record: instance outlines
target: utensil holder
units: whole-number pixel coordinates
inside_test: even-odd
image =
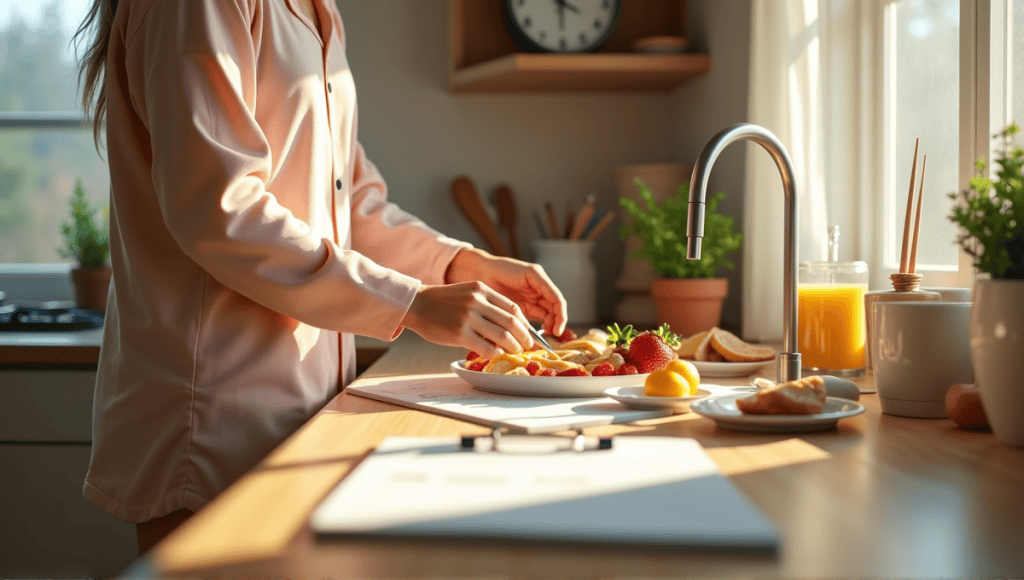
[[[593,324],[596,320],[597,276],[596,267],[592,259],[593,241],[557,239],[537,239],[532,242],[536,253],[536,263],[542,266],[549,277],[562,293],[567,303],[567,316],[569,325],[584,325]]]

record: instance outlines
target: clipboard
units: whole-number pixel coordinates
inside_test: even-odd
[[[570,444],[560,449],[518,450],[487,447],[456,438],[389,437],[345,478],[311,514],[310,528],[322,539],[361,536],[584,543],[691,548],[737,549],[775,552],[779,544],[779,534],[761,511],[726,478],[694,439],[661,437],[616,437],[611,445],[591,444],[581,449]]]

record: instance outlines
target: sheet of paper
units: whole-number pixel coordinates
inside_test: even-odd
[[[540,398],[490,393],[478,390],[452,374],[423,375],[405,379],[385,378],[348,387],[346,391],[357,395],[495,427],[502,427],[526,433],[543,433],[667,416],[671,414],[669,410],[642,411],[629,409],[609,398]]]
[[[389,437],[344,480],[311,515],[311,529],[326,536],[342,534],[481,538],[747,548],[774,550],[779,542],[776,531],[755,506],[726,479],[696,441],[682,438],[616,437],[611,450],[577,452],[567,451],[539,454],[462,450],[455,438]]]

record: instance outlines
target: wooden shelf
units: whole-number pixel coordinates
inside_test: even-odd
[[[455,92],[522,91],[540,92],[547,91],[669,91],[686,81],[709,70],[711,58],[707,55],[683,54],[655,54],[605,53],[576,55],[515,53],[454,71],[450,78],[450,89]]]
[[[710,69],[710,57],[705,54],[676,53],[672,54],[630,52],[634,41],[645,36],[685,35],[685,0],[628,0],[623,2],[621,15],[615,32],[600,52],[579,54],[536,54],[519,52],[505,25],[502,2],[495,0],[449,0],[449,89],[453,92],[502,92],[669,91]]]

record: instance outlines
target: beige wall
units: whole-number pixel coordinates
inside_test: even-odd
[[[526,247],[537,232],[529,213],[553,199],[561,213],[567,200],[579,201],[591,191],[605,207],[618,207],[612,176],[615,166],[639,162],[692,161],[703,142],[720,127],[742,119],[746,110],[746,36],[749,31],[749,0],[734,2],[692,2],[690,22],[697,39],[714,53],[712,74],[671,94],[452,94],[446,88],[445,0],[337,0],[348,37],[348,53],[359,95],[361,141],[387,180],[391,199],[444,233],[479,244],[483,243],[455,209],[447,186],[458,173],[468,173],[482,193],[490,194],[498,183],[506,182],[517,196],[520,216],[520,244]],[[599,269],[601,316],[611,318],[617,297],[613,285],[622,264],[622,244],[610,229],[601,237],[594,255]],[[738,209],[743,157],[730,151],[714,184],[735,192],[727,208]],[[727,315],[728,322],[739,324],[738,301]],[[745,39],[735,47],[737,37]]]
[[[712,60],[710,72],[678,88],[672,96],[673,158],[693,162],[710,138],[727,126],[747,121],[749,81],[751,0],[690,0],[688,4],[688,36],[695,50],[710,53]],[[716,162],[712,172],[708,192],[723,190],[727,195],[719,209],[734,216],[737,230],[743,231],[743,202],[746,156],[748,152],[764,154],[760,147],[750,144],[734,144],[723,152]],[[730,281],[730,289],[723,313],[723,324],[739,328],[741,323],[742,269],[742,251],[731,257],[737,269],[723,272]]]

